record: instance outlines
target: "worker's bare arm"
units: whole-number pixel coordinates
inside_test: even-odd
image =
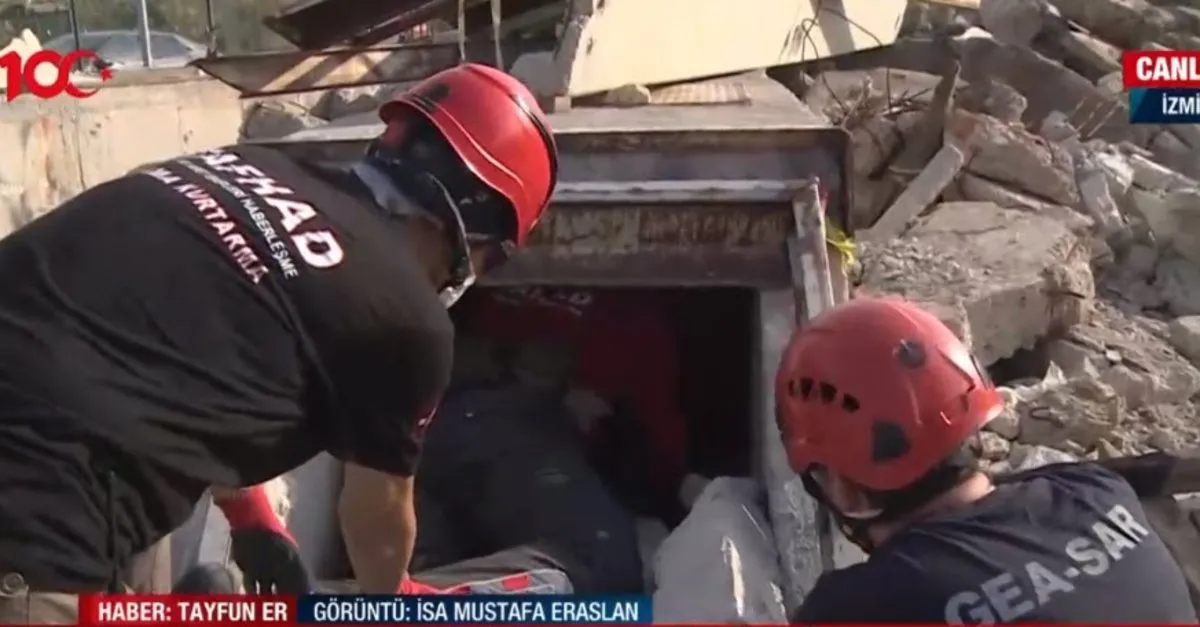
[[[361,592],[367,594],[396,594],[406,573],[411,559],[417,528],[413,496],[414,478],[391,475],[347,462],[338,507],[340,522],[347,551]]]

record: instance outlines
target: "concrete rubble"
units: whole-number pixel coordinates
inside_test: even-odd
[[[1200,3],[1191,0],[980,0],[978,11],[912,2],[899,39],[891,46],[795,66],[773,68],[770,75],[851,135],[853,155],[851,221],[861,248],[854,278],[857,294],[894,294],[913,299],[938,315],[970,345],[1001,388],[1007,407],[973,442],[991,471],[1004,472],[1083,458],[1099,459],[1158,450],[1192,453],[1200,447],[1200,126],[1130,125],[1120,75],[1122,52],[1135,49],[1200,49]],[[749,487],[722,481],[710,485],[697,508],[711,524],[686,525],[666,540],[655,566],[660,584],[703,574],[711,606],[702,610],[667,586],[655,597],[656,609],[681,622],[700,618],[757,622],[779,621],[778,574],[762,554],[760,507]],[[278,105],[265,102],[249,116],[242,134],[256,139],[371,110],[397,88],[347,88]],[[741,569],[741,563],[765,560],[764,566]]]
[[[853,173],[857,195],[853,218],[863,250],[856,278],[858,294],[898,294],[926,305],[968,341],[1003,389],[1009,404],[974,444],[994,469],[1016,469],[1035,446],[1077,458],[1200,450],[1200,186],[1200,126],[1130,126],[1120,81],[1120,54],[1133,48],[1190,48],[1200,32],[1196,6],[1167,0],[981,0],[979,11],[938,7],[907,19],[908,34],[891,47],[835,61],[791,83],[812,85],[800,96],[849,129],[861,161]],[[937,140],[921,166],[895,167],[906,146]],[[933,96],[939,82],[954,93],[945,103]],[[897,190],[890,181],[900,174],[907,185]]]

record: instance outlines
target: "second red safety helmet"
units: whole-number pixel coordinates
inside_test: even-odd
[[[863,487],[878,491],[894,491],[913,484],[954,453],[971,436],[1003,409],[1003,400],[967,347],[935,316],[912,304],[897,299],[858,298],[823,314],[796,331],[782,357],[775,384],[777,419],[790,466],[798,474],[825,467]]]

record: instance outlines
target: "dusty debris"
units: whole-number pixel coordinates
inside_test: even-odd
[[[1093,293],[1089,245],[1056,219],[1031,213],[1004,209],[991,203],[961,202],[941,205],[903,239],[878,249],[864,249],[863,288],[870,292],[896,294],[949,311],[961,310],[966,319],[958,324],[968,329],[974,349],[986,365],[1007,356],[1056,330],[1065,329],[1085,319]]]
[[[1139,409],[1145,406],[1186,402],[1200,390],[1200,372],[1173,348],[1162,325],[1131,316],[1100,300],[1088,321],[1069,330],[1064,337],[1052,343],[1049,349],[1050,357],[1069,377],[1089,375],[1111,385],[1122,397],[1130,409]]]
[[[905,17],[902,37],[890,46],[806,65],[771,68],[770,75],[850,134],[853,153],[851,222],[862,245],[860,291],[904,295],[920,302],[944,320],[991,365],[1022,350],[1045,350],[1059,373],[1037,384],[1004,388],[1011,405],[976,443],[993,470],[1081,457],[1103,457],[1196,444],[1200,425],[1192,399],[1200,387],[1200,246],[1200,126],[1130,126],[1119,62],[1125,50],[1200,47],[1200,3],[1177,0],[981,0],[978,11],[913,3]],[[373,109],[388,91],[380,88],[349,88],[290,102],[259,103],[248,111],[245,137],[274,136]],[[641,105],[656,87],[630,87],[607,94],[607,106]],[[462,365],[487,373],[487,360],[470,360]]]
[[[993,117],[960,110],[953,117],[951,122],[952,132],[960,137],[972,137],[975,152],[966,170],[981,177],[1005,184],[1033,195],[1064,205],[1075,205],[1079,199],[1079,192],[1073,177],[1073,163],[1069,154],[1063,149],[1025,130],[1023,126],[1016,124],[1007,124]]]
[[[306,129],[323,125],[326,121],[318,117],[300,105],[293,102],[278,100],[273,100],[252,104],[245,114],[240,135],[242,139],[256,139],[282,137]]]

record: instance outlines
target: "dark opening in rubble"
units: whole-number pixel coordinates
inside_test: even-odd
[[[1021,349],[1009,357],[998,360],[986,369],[996,385],[1003,386],[1009,386],[1039,382],[1044,379],[1048,372],[1051,363],[1049,349],[1050,338],[1042,338],[1035,343],[1033,347]]]
[[[728,288],[700,289],[600,289],[592,291],[611,300],[631,299],[645,303],[653,302],[667,320],[677,351],[676,356],[641,355],[650,362],[671,359],[678,364],[678,380],[674,392],[687,423],[687,446],[688,470],[710,477],[721,475],[746,476],[750,474],[751,456],[750,412],[754,351],[754,323],[753,294],[751,290]],[[460,334],[479,334],[470,321],[471,303],[491,297],[492,288],[477,288],[454,310]],[[621,321],[615,323],[617,340],[637,343],[641,340],[631,334],[627,341],[620,337]],[[581,290],[573,287],[545,287],[546,292]],[[629,364],[630,370],[637,370],[637,364]],[[640,345],[638,350],[651,350]],[[611,403],[619,399],[603,399]]]

